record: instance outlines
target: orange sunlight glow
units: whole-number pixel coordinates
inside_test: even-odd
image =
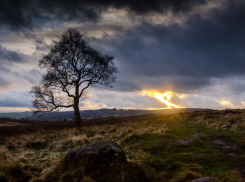
[[[170,101],[173,96],[172,92],[169,91],[169,92],[160,93],[156,91],[143,91],[143,95],[147,95],[153,97],[154,97],[162,102],[168,106],[164,109],[179,108],[184,108],[180,106],[178,106],[176,105],[170,102]]]
[[[224,106],[227,106],[235,108],[234,104],[233,104],[229,101],[223,99],[221,100],[214,100]]]

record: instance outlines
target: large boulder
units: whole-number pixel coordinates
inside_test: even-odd
[[[114,142],[109,139],[104,139],[106,140],[101,140],[78,149],[73,149],[69,151],[68,152],[65,157],[65,163],[73,165],[78,165],[85,162],[87,164],[95,166],[93,167],[106,166],[112,166],[118,162],[123,164],[127,163],[126,155],[125,154],[123,150],[118,144]]]

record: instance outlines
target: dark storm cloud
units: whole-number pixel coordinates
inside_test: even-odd
[[[131,83],[137,84],[134,88],[142,87],[149,85],[159,88],[174,89],[174,91],[182,91],[187,92],[192,90],[196,90],[211,84],[210,78],[224,78],[232,76],[245,76],[245,17],[245,1],[225,1],[221,7],[209,9],[206,13],[209,14],[205,18],[197,14],[191,15],[183,25],[177,24],[168,25],[160,24],[152,24],[148,22],[144,22],[140,25],[122,33],[118,33],[114,39],[103,38],[100,40],[93,38],[88,40],[92,43],[95,42],[102,45],[102,51],[106,41],[108,47],[113,50],[107,53],[115,56],[120,66],[120,73],[126,75]],[[118,84],[123,88],[123,80],[116,84],[114,88],[118,88]]]
[[[124,76],[119,73],[118,75],[117,73],[117,77],[118,77],[116,81],[116,84],[113,84],[113,90],[121,91],[132,92],[137,90],[141,90],[143,89],[142,85],[140,85],[134,82],[134,80],[129,80],[127,76]],[[103,88],[105,87],[101,86],[103,90]]]
[[[195,5],[205,4],[205,0],[163,0],[145,0],[141,1],[135,0],[126,0],[122,1],[118,0],[72,0],[68,1],[62,0],[9,0],[0,3],[0,24],[9,26],[12,30],[27,29],[31,29],[36,26],[40,25],[46,22],[51,21],[54,19],[58,19],[62,21],[75,21],[82,22],[89,21],[96,22],[100,19],[101,13],[109,8],[126,9],[130,12],[136,15],[146,15],[149,13],[164,13],[168,11],[172,11],[174,13],[186,12],[191,10]]]
[[[20,0],[22,1],[16,0],[9,0],[7,1],[2,1],[0,4],[0,24],[3,25],[7,25],[11,27],[11,29],[15,29],[14,30],[18,29],[22,27],[31,28],[32,26],[31,19],[31,15],[27,12],[30,11],[30,2],[29,4],[28,0]]]

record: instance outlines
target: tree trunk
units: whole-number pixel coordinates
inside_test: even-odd
[[[81,121],[79,107],[79,97],[78,99],[74,99],[74,107],[75,119],[75,123],[76,129],[77,131],[81,129]]]

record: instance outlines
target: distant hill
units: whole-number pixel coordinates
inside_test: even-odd
[[[201,111],[212,110],[210,109],[190,108],[182,108],[178,109],[171,109],[151,110],[147,110],[127,109],[110,109],[90,110],[84,110],[80,112],[80,114],[81,118],[86,119],[102,118],[113,117],[120,117],[133,116],[151,114],[168,114],[184,112],[190,112]],[[72,111],[68,111],[64,112],[54,112],[29,116],[28,119],[33,120],[49,121],[58,120],[62,120],[66,119],[67,120],[71,120],[74,116],[74,112]]]
[[[27,111],[25,112],[16,112],[4,113],[0,113],[0,118],[10,118],[15,119],[26,118],[31,116],[34,114],[31,112]]]

